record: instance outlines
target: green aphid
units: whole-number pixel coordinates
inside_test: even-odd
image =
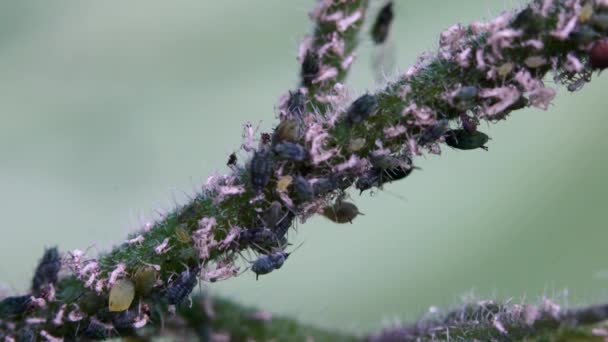
[[[478,131],[470,131],[463,129],[455,129],[446,133],[445,138],[445,142],[450,146],[457,149],[466,150],[470,150],[480,148],[485,150],[489,149],[484,145],[488,142],[489,138],[485,133]]]
[[[175,228],[175,232],[177,240],[182,243],[190,243],[192,239],[191,238],[190,234],[188,234],[187,230],[182,226],[178,226]]]
[[[334,205],[327,207],[323,209],[323,215],[332,221],[338,223],[352,223],[352,220],[359,215],[363,215],[354,204],[346,201],[337,201]]]
[[[135,292],[141,296],[145,296],[149,294],[153,288],[156,283],[158,273],[154,267],[145,265],[138,268],[134,275],[135,287]]]

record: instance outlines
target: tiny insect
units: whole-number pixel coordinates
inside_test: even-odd
[[[373,187],[381,187],[381,170],[376,168],[371,168],[373,169],[368,170],[361,176],[357,180],[355,184],[356,189],[360,190],[360,194],[367,190],[371,189]]]
[[[268,183],[270,179],[272,172],[273,165],[273,161],[272,157],[270,153],[267,149],[262,149],[255,152],[250,164],[251,181],[253,189],[256,193],[260,193]]]
[[[322,214],[326,217],[332,221],[336,223],[352,223],[352,220],[356,218],[359,215],[363,215],[354,204],[346,201],[339,200],[333,205],[329,207],[324,208]]]
[[[392,1],[390,1],[382,7],[379,12],[373,25],[371,32],[370,31],[373,42],[378,45],[384,43],[388,36],[391,24],[394,17],[393,9],[393,5]]]
[[[302,129],[298,123],[295,119],[291,119],[285,118],[279,124],[274,131],[272,139],[272,144],[275,145],[283,141],[296,142],[301,138],[302,134]]]
[[[112,316],[112,321],[114,328],[118,330],[122,330],[131,329],[138,316],[137,310],[127,310],[117,313]]]
[[[276,238],[279,240],[278,243],[279,247],[284,245],[283,240],[289,229],[292,225],[294,217],[295,219],[295,214],[290,211],[288,211],[285,217],[282,218],[274,228],[274,233]]]
[[[295,92],[290,92],[290,96],[287,103],[287,110],[290,115],[295,118],[300,118],[304,114],[305,110],[305,104],[307,100],[306,95],[299,90],[293,91]]]
[[[234,152],[230,154],[227,162],[227,166],[230,167],[236,166],[237,162],[237,157],[235,153]]]
[[[88,325],[84,330],[83,335],[91,339],[103,340],[112,337],[113,327],[112,325],[106,324],[92,317]]]
[[[425,128],[422,132],[418,140],[418,145],[425,145],[429,143],[434,142],[443,136],[449,129],[449,125],[448,120],[443,119],[436,122],[435,124]]]
[[[256,275],[256,280],[258,280],[259,275],[264,275],[269,273],[275,270],[280,269],[290,254],[286,252],[282,251],[276,252],[261,256],[252,263],[251,269]]]
[[[35,333],[31,328],[27,327],[22,327],[19,331],[16,336],[16,342],[34,342],[36,341],[36,337]]]
[[[282,159],[294,161],[304,161],[307,157],[307,152],[302,145],[290,142],[283,142],[274,146],[274,151],[279,159]]]
[[[475,105],[475,100],[478,94],[478,88],[474,86],[465,86],[459,89],[458,92],[452,99],[452,103],[457,109],[464,110],[468,109]]]
[[[298,175],[293,178],[293,182],[294,188],[296,194],[296,198],[300,201],[303,202],[311,200],[313,197],[313,188],[310,184],[307,179],[303,177]]]
[[[365,120],[374,113],[377,109],[377,101],[376,96],[370,94],[366,94],[361,96],[353,102],[350,106],[347,111],[346,122],[350,125],[356,124],[361,122]]]
[[[191,271],[187,270],[182,272],[179,277],[170,283],[168,287],[165,291],[165,295],[169,304],[172,305],[176,305],[180,304],[183,300],[187,298],[198,283],[198,274],[200,270],[199,268],[196,268]]]
[[[32,303],[32,296],[28,295],[21,296],[17,296],[7,297],[0,301],[0,318],[10,317],[22,314],[27,311],[30,307]]]
[[[445,142],[450,146],[457,149],[466,150],[470,150],[480,148],[487,150],[489,149],[484,145],[488,142],[489,138],[485,133],[478,131],[470,132],[464,129],[455,129],[448,132],[446,136]]]
[[[318,56],[313,52],[309,50],[306,54],[302,63],[301,73],[302,83],[304,86],[308,87],[312,86],[312,81],[316,78],[318,74],[320,69]]]
[[[57,281],[59,272],[61,268],[61,259],[57,247],[51,247],[53,248],[46,249],[41,260],[39,262],[32,280],[32,294],[39,297],[44,287],[49,284],[54,285]]]
[[[273,201],[265,212],[263,222],[267,228],[273,229],[280,221],[285,215],[282,204],[277,201]]]
[[[135,287],[135,291],[138,295],[143,296],[149,294],[155,285],[158,273],[152,266],[145,265],[138,268],[134,275]]]
[[[189,243],[193,240],[192,239],[186,228],[183,226],[176,226],[175,230],[175,234],[178,241],[182,243]]]
[[[135,287],[132,281],[128,279],[124,278],[117,281],[112,287],[109,294],[109,300],[108,300],[110,312],[118,312],[127,310],[130,306],[133,301],[135,294]]]
[[[464,113],[461,113],[459,117],[462,125],[463,129],[469,132],[475,132],[477,129],[478,123],[479,123],[477,119],[471,117]]]

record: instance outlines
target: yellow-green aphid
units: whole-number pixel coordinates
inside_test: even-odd
[[[114,285],[110,291],[109,298],[109,312],[118,312],[127,310],[130,306],[134,298],[135,292],[135,288],[133,282],[128,279],[124,278],[117,281]]]
[[[191,242],[191,238],[190,234],[188,234],[187,230],[182,226],[178,226],[175,228],[175,232],[177,240],[182,243],[189,243]]]
[[[273,138],[273,142],[274,144],[282,142],[282,141],[297,142],[299,141],[303,134],[302,128],[299,124],[296,119],[283,119],[279,124],[275,130]]]
[[[354,204],[346,201],[338,201],[332,206],[330,206],[323,209],[323,215],[332,221],[338,223],[352,223],[352,220],[358,216],[359,214],[363,215]]]
[[[150,293],[154,286],[158,275],[158,272],[151,266],[142,266],[134,273],[135,289],[136,293],[140,296],[144,296]]]

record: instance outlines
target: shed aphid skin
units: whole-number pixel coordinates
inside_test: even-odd
[[[480,148],[487,150],[489,149],[484,145],[488,142],[489,138],[485,133],[479,131],[475,131],[471,132],[467,130],[463,129],[455,129],[450,131],[446,134],[445,139],[446,144],[454,148],[464,150],[470,150]]]
[[[167,302],[171,305],[178,305],[186,299],[190,294],[198,283],[198,274],[201,269],[197,267],[192,270],[186,270],[181,273],[177,279],[173,280],[169,285],[165,291],[165,295]]]
[[[279,159],[294,161],[300,162],[305,160],[307,157],[307,152],[302,145],[290,142],[282,142],[275,145],[273,149],[275,153]]]
[[[273,164],[273,159],[271,154],[267,148],[263,148],[255,152],[250,164],[250,171],[251,181],[252,187],[255,193],[260,193],[268,183],[272,174]]]
[[[41,260],[40,260],[33,277],[32,282],[32,294],[38,297],[40,297],[43,290],[47,285],[54,285],[57,281],[59,272],[61,268],[61,259],[57,247],[51,247],[53,248],[46,249]]]
[[[301,73],[302,84],[307,87],[311,87],[314,81],[318,75],[320,70],[319,59],[315,52],[308,50],[302,62]]]
[[[365,120],[370,116],[376,112],[378,103],[376,96],[370,94],[366,94],[361,96],[352,103],[348,109],[346,115],[346,122],[350,125],[357,124]]]
[[[353,203],[341,200],[338,200],[331,206],[324,208],[322,214],[327,218],[336,223],[352,223],[352,220],[356,218],[359,215],[363,215]]]
[[[389,0],[380,10],[373,25],[370,33],[373,41],[376,45],[383,44],[386,40],[390,31],[391,24],[394,17],[393,8],[393,2]]]

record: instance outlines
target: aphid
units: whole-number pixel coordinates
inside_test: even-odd
[[[126,310],[129,308],[134,298],[135,292],[135,288],[133,283],[128,279],[124,278],[117,281],[112,287],[109,294],[109,312],[118,312]]]
[[[287,104],[287,112],[295,118],[300,118],[304,114],[305,110],[305,105],[307,98],[305,94],[298,90],[294,91],[296,92],[291,92]]]
[[[51,247],[53,248],[46,249],[41,260],[39,262],[32,280],[32,294],[39,297],[44,287],[49,284],[53,285],[57,282],[58,274],[61,267],[61,259],[57,247]]]
[[[475,99],[477,98],[478,92],[478,88],[474,86],[464,86],[458,90],[458,93],[451,99],[454,107],[459,109],[464,110],[471,108],[474,104]]]
[[[18,332],[15,339],[16,342],[35,342],[36,340],[36,336],[34,330],[28,327],[22,327]]]
[[[371,37],[375,44],[381,44],[385,42],[388,36],[390,28],[391,23],[394,17],[393,8],[392,9],[393,3],[390,1],[382,7],[379,12],[373,25],[371,32]]]
[[[295,119],[290,119],[286,118],[281,121],[274,131],[272,144],[275,145],[283,141],[296,142],[302,137],[303,132],[301,127]]]
[[[303,202],[311,200],[313,196],[313,188],[310,184],[307,179],[303,177],[298,175],[293,178],[294,189],[298,200]]]
[[[149,294],[155,285],[158,274],[154,267],[145,265],[138,268],[134,275],[135,287],[135,291],[138,295],[143,296]]]
[[[0,318],[3,318],[22,314],[30,308],[32,303],[32,296],[28,295],[24,295],[22,296],[17,296],[7,297],[0,301]]]
[[[370,94],[366,94],[361,96],[352,103],[348,109],[347,113],[346,122],[350,125],[356,124],[361,122],[365,120],[377,110],[377,101],[376,96]]]
[[[464,129],[469,132],[474,132],[477,130],[478,120],[475,118],[473,118],[464,113],[461,113],[459,117],[463,128]]]
[[[443,119],[436,122],[435,124],[425,128],[418,139],[418,145],[425,145],[429,143],[434,142],[443,136],[449,129],[449,125],[448,120]]]
[[[184,243],[190,243],[192,240],[191,236],[183,226],[176,226],[175,231],[176,237],[179,242]]]
[[[133,328],[133,323],[137,320],[138,316],[138,312],[135,310],[126,310],[119,313],[115,313],[112,317],[112,322],[115,329],[120,330],[124,330]]]
[[[313,185],[313,192],[315,196],[319,196],[330,192],[337,189],[337,185],[335,183],[332,179],[328,177],[323,177],[325,178],[320,178],[316,180]]]
[[[273,201],[265,212],[264,215],[264,223],[267,228],[273,229],[280,221],[285,215],[283,209],[282,204],[277,201]]]
[[[281,268],[287,258],[289,257],[290,253],[280,251],[261,256],[256,260],[252,264],[251,269],[256,275],[256,281],[260,275],[264,275]]]
[[[580,45],[586,45],[592,43],[601,37],[601,35],[591,27],[588,25],[580,25],[571,32],[569,36],[572,40]]]
[[[359,214],[363,215],[354,204],[346,201],[339,200],[333,205],[329,207],[323,208],[323,215],[332,221],[338,223],[352,223],[352,220],[358,216]]]
[[[91,318],[91,319],[88,325],[85,329],[83,333],[84,336],[93,339],[102,340],[110,338],[112,336],[113,326],[109,325],[110,324],[105,324],[95,318]]]
[[[235,153],[234,152],[230,154],[227,162],[227,166],[230,167],[236,166],[237,162],[237,157]]]
[[[288,187],[292,184],[293,180],[293,177],[289,175],[285,175],[287,176],[282,176],[277,182],[277,188],[276,186],[277,191],[286,191]]]
[[[257,245],[263,247],[273,243],[275,236],[274,232],[269,228],[264,227],[262,228],[251,228],[243,230],[239,235],[238,240],[239,245],[244,246],[248,246]]]
[[[307,152],[302,145],[290,142],[283,142],[274,146],[274,151],[280,159],[295,161],[302,161],[307,158]]]
[[[346,174],[338,173],[333,173],[330,177],[330,179],[334,185],[334,187],[341,190],[345,190],[351,186],[354,182],[355,178],[351,176]]]
[[[317,76],[319,72],[320,68],[319,63],[319,59],[315,52],[309,50],[306,54],[302,63],[301,73],[302,83],[304,86],[308,87],[312,86],[312,82]]]
[[[270,134],[268,133],[262,133],[261,136],[260,143],[262,146],[267,145],[270,143],[272,138]]]
[[[478,131],[471,132],[464,129],[455,129],[448,132],[445,139],[446,144],[454,148],[464,150],[468,150],[480,148],[487,150],[488,148],[484,145],[488,142],[489,138],[485,133]]]
[[[360,193],[364,193],[362,192],[376,186],[379,187],[381,184],[381,170],[376,168],[372,168],[364,173],[363,175],[358,178],[355,184],[356,189],[360,190]]]
[[[252,183],[253,190],[257,193],[261,192],[268,183],[272,174],[273,162],[272,157],[270,153],[267,149],[262,149],[255,152],[250,164],[251,183]]]
[[[165,294],[167,300],[170,305],[177,305],[181,303],[187,297],[188,297],[198,282],[198,274],[200,270],[199,268],[195,268],[195,269],[191,271],[187,270],[181,273],[179,277],[170,283],[168,288],[166,289]]]
[[[275,236],[279,241],[278,240],[278,245],[280,246],[284,245],[283,241],[281,240],[284,238],[292,224],[295,217],[294,213],[290,211],[288,211],[286,215],[282,218],[274,228],[274,232]]]
[[[602,31],[606,31],[608,28],[608,14],[604,13],[597,13],[591,16],[590,22],[592,25]]]

